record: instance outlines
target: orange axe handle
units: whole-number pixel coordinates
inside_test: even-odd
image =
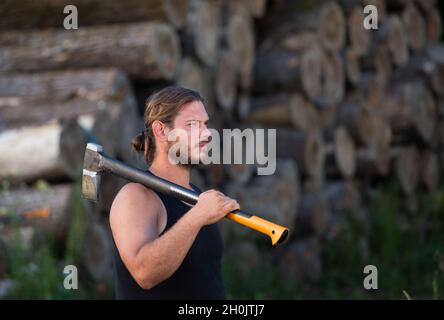
[[[272,246],[283,242],[287,238],[288,234],[288,229],[284,227],[261,218],[257,216],[251,215],[240,210],[230,213],[226,216],[227,218],[245,226],[267,235],[271,238]]]

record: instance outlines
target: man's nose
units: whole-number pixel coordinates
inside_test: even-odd
[[[201,133],[201,140],[209,140],[209,139],[211,136],[211,132],[206,125],[203,125],[203,127]]]

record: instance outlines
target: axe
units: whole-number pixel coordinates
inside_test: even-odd
[[[112,158],[103,152],[103,146],[93,143],[88,143],[85,150],[83,167],[82,182],[82,197],[94,201],[98,201],[98,197],[102,172],[105,171],[109,172],[134,182],[140,183],[154,190],[174,197],[192,205],[197,204],[199,193],[188,189],[152,174],[131,166]],[[255,230],[267,235],[271,238],[272,246],[284,242],[288,235],[288,229],[241,210],[236,210],[225,215],[227,218]]]

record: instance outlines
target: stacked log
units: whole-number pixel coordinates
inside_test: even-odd
[[[258,33],[254,82],[248,124],[277,129],[277,157],[289,157],[295,161],[300,171],[301,198],[289,246],[280,253],[278,259],[285,257],[281,268],[285,274],[291,273],[297,278],[313,280],[314,276],[303,272],[300,268],[319,270],[320,259],[315,253],[324,241],[334,241],[341,233],[348,213],[365,225],[368,218],[366,204],[373,196],[367,190],[389,179],[397,179],[404,196],[406,210],[419,210],[416,194],[437,190],[442,172],[442,134],[443,46],[439,43],[442,32],[442,22],[436,3],[432,1],[371,1],[349,0],[321,1],[271,1],[267,13],[257,24]],[[364,5],[375,5],[378,10],[378,28],[370,31],[364,28]],[[313,259],[307,267],[301,255],[307,246],[311,248]],[[366,235],[362,234],[362,245],[367,243]]]
[[[95,141],[104,145],[106,152],[113,156],[117,155],[128,161],[131,159],[127,142],[137,133],[140,118],[134,96],[127,76],[116,69],[91,70],[78,71],[61,71],[32,74],[17,74],[0,76],[0,99],[3,103],[0,108],[0,116],[3,121],[0,134],[0,148],[2,152],[0,178],[18,181],[31,181],[39,178],[52,179],[66,175],[73,179],[80,175],[83,159],[83,153],[87,142]]]
[[[183,26],[189,9],[190,0],[169,0],[131,1],[126,3],[122,2],[104,2],[97,0],[78,0],[70,1],[64,0],[50,1],[40,1],[38,5],[32,1],[24,1],[18,6],[16,2],[7,0],[1,3],[0,11],[7,13],[0,25],[0,29],[21,29],[25,30],[39,28],[51,28],[60,27],[64,16],[61,15],[65,6],[70,5],[74,5],[81,16],[80,23],[83,26],[125,23],[132,21],[145,21],[150,20],[170,23],[179,28]]]
[[[15,31],[8,32],[0,37],[0,45],[2,45],[0,72],[4,73],[19,72],[36,72],[46,70],[58,70],[71,68],[112,67],[118,68],[123,70],[133,77],[151,80],[173,79],[180,56],[180,48],[177,36],[173,28],[168,24],[153,22],[123,25],[97,26],[80,29],[74,32],[56,30],[52,31],[36,31],[24,33]]]

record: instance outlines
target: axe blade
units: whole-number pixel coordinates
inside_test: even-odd
[[[101,178],[100,158],[103,151],[103,146],[93,143],[88,143],[85,150],[82,177],[82,190],[81,195],[83,198],[91,200],[97,202],[99,199],[99,194]]]
[[[99,191],[101,179],[101,174],[99,173],[84,169],[83,168],[82,181],[82,197],[89,200],[96,202],[99,200]]]

